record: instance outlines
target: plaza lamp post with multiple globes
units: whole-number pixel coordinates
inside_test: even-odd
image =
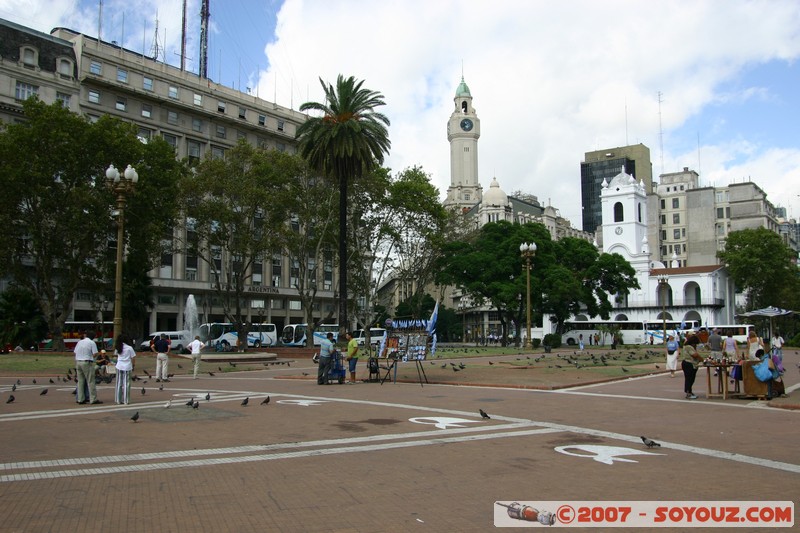
[[[122,274],[124,239],[124,211],[128,195],[133,192],[138,181],[138,172],[129,164],[122,174],[111,164],[106,171],[107,184],[116,196],[116,209],[113,214],[117,217],[118,227],[116,257],[115,290],[113,327],[113,343],[122,332]]]
[[[519,248],[520,252],[525,264],[526,272],[527,289],[526,300],[527,322],[527,334],[525,344],[526,349],[531,349],[531,288],[530,283],[531,261],[536,251],[537,247],[535,243],[522,243]]]

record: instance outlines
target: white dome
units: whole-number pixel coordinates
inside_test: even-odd
[[[482,204],[488,206],[506,206],[508,203],[508,195],[501,189],[497,180],[493,178],[488,191],[483,196]]]

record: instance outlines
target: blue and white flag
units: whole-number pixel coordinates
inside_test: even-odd
[[[434,309],[430,318],[427,325],[427,331],[429,335],[433,335],[435,329],[436,323],[438,316],[438,309],[439,303],[437,299]]]

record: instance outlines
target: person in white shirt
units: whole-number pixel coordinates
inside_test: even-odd
[[[76,372],[78,379],[78,384],[76,398],[77,404],[101,404],[97,397],[95,378],[95,357],[98,352],[97,347],[94,341],[92,332],[84,332],[74,349],[76,364]],[[86,393],[88,385],[89,399],[86,398]]]
[[[131,376],[134,365],[135,352],[130,344],[124,342],[124,338],[121,333],[116,340],[115,349],[115,353],[117,357],[116,367],[117,371],[117,378],[115,394],[115,400],[117,404],[130,404],[130,396]]]
[[[201,350],[207,345],[200,340],[199,336],[195,336],[195,339],[187,346],[190,350],[193,363],[193,378],[197,380],[197,375],[199,368],[201,360]]]

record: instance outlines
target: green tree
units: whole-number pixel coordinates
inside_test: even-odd
[[[0,295],[0,345],[10,344],[14,346],[20,345],[26,349],[32,346],[38,346],[39,341],[45,338],[48,329],[46,321],[33,294],[29,290],[16,286],[11,286]]]
[[[558,332],[562,331],[564,321],[577,312],[582,311],[607,319],[613,305],[608,296],[627,294],[630,289],[638,287],[634,269],[619,254],[600,254],[589,242],[569,237],[554,242],[544,225],[530,223],[522,225],[502,221],[485,225],[466,240],[452,242],[445,246],[445,255],[438,262],[440,269],[438,282],[458,286],[477,305],[489,305],[496,310],[503,329],[503,343],[506,338],[511,320],[517,324],[517,341],[523,323],[527,286],[526,272],[519,250],[520,243],[532,242],[538,246],[531,262],[531,299],[532,323],[538,323],[537,315],[550,314]]]
[[[172,226],[177,211],[170,200],[182,167],[175,159],[173,150],[161,138],[145,144],[138,140],[136,126],[105,116],[94,122],[70,112],[59,103],[47,106],[34,98],[24,102],[25,122],[5,125],[0,135],[0,173],[4,178],[4,191],[7,209],[0,210],[0,244],[6,252],[6,260],[0,264],[0,270],[34,295],[53,335],[55,349],[63,349],[61,330],[71,311],[75,291],[79,288],[106,295],[113,290],[115,246],[126,246],[129,258],[141,254],[152,262],[160,255],[159,241],[165,229]],[[105,186],[105,171],[110,163],[135,165],[141,178],[135,192],[129,196],[125,214],[126,242],[116,244],[116,229],[111,211],[115,206],[111,191]],[[139,270],[134,276],[146,275],[146,270]]]
[[[780,235],[765,228],[757,228],[731,232],[726,239],[725,250],[717,252],[717,256],[726,267],[735,285],[746,293],[748,310],[771,306],[786,307],[790,308],[797,303],[798,281],[798,273],[796,265],[797,254],[786,245]]]
[[[187,255],[195,256],[208,264],[212,277],[212,288],[220,300],[225,318],[234,324],[240,339],[245,339],[249,330],[248,315],[250,305],[245,293],[249,291],[253,265],[269,259],[274,253],[283,249],[290,211],[285,185],[303,172],[301,160],[284,152],[260,150],[242,140],[235,147],[227,151],[224,158],[206,157],[182,183],[181,199],[186,216],[187,234]],[[241,349],[248,348],[244,342]]]
[[[351,77],[345,78],[339,75],[335,86],[320,79],[325,95],[325,103],[307,102],[300,106],[300,111],[312,111],[320,114],[311,117],[298,128],[299,151],[313,169],[336,182],[339,188],[339,326],[342,333],[348,330],[347,238],[348,180],[357,180],[381,164],[391,145],[388,136],[389,119],[374,109],[386,104],[381,93],[362,88],[363,82]]]

